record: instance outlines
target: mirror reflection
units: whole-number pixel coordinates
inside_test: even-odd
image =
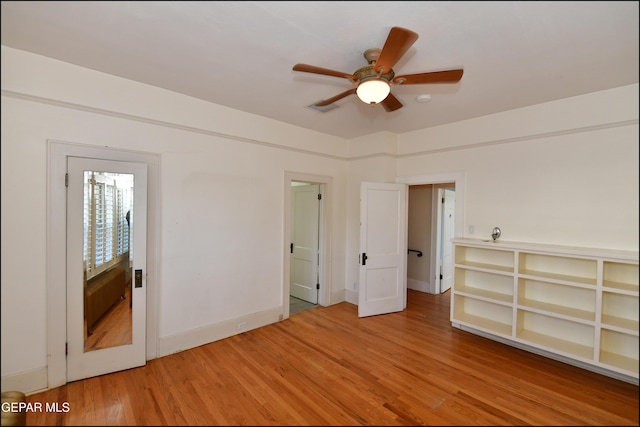
[[[125,174],[95,171],[84,171],[84,210],[83,214],[84,244],[83,250],[84,280],[84,352],[129,344],[132,344],[132,297],[131,286],[133,207],[134,181],[133,174]]]

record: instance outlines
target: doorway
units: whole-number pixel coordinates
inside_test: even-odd
[[[47,222],[47,348],[48,355],[47,372],[47,381],[49,389],[66,384],[69,380],[66,348],[68,331],[67,278],[68,229],[67,224],[67,166],[70,158],[90,159],[95,161],[122,162],[129,164],[136,163],[146,165],[147,171],[147,209],[139,211],[141,215],[146,215],[147,222],[146,231],[146,274],[142,279],[146,281],[143,288],[146,298],[146,314],[141,321],[144,325],[144,359],[149,360],[157,357],[157,327],[156,316],[158,268],[156,250],[159,233],[157,215],[159,211],[158,195],[159,157],[151,154],[53,141],[48,141]]]
[[[439,261],[436,255],[440,252],[444,254],[447,250],[442,251],[437,247],[438,239],[437,235],[438,231],[444,236],[441,240],[450,242],[451,238],[464,236],[464,205],[466,186],[464,172],[453,172],[411,176],[399,177],[396,182],[407,184],[411,188],[427,187],[431,189],[431,195],[427,198],[431,203],[425,201],[422,205],[423,213],[427,211],[431,214],[431,226],[428,233],[424,232],[425,237],[427,234],[435,236],[426,238],[425,246],[429,252],[429,257],[423,249],[423,258],[427,258],[428,267],[423,266],[429,273],[421,276],[425,282],[416,284],[408,278],[407,285],[408,289],[419,287],[418,291],[436,294],[446,291],[450,285],[450,280],[441,287],[440,272],[440,265],[445,264],[445,269],[453,269],[453,257],[448,255],[443,257],[443,261]],[[440,189],[453,191],[448,193],[449,207],[446,211],[446,217],[453,220],[443,227],[442,222],[438,222],[437,217],[445,208],[441,205],[442,199],[438,194]],[[416,258],[416,253],[409,252],[408,259],[408,271],[410,267],[411,257]],[[411,235],[413,227],[408,224],[408,234]],[[408,237],[408,249],[413,249],[410,242]],[[444,282],[446,273],[442,273]],[[411,203],[411,195],[408,199]],[[447,217],[451,213],[451,218]]]
[[[332,177],[293,172],[286,172],[284,186],[284,213],[283,296],[283,318],[287,318],[293,313],[318,305],[329,306],[331,293],[330,276],[330,264],[327,260],[330,246],[330,215],[325,214],[331,210]]]
[[[452,249],[451,240],[454,236],[455,216],[455,183],[444,183],[440,184],[428,184],[410,185],[408,191],[408,231],[407,288],[433,294],[443,293],[451,287],[452,259],[451,255]]]

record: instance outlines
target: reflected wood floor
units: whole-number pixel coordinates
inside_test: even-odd
[[[91,335],[87,335],[87,329],[86,318],[84,322],[85,345],[84,350],[85,352],[117,346],[132,344],[132,312],[130,296],[130,285],[125,288],[125,298],[119,300],[98,320],[94,326],[94,330]]]
[[[27,414],[27,425],[421,425],[612,425],[638,425],[638,386],[521,350],[453,328],[449,320],[449,292],[436,296],[410,290],[406,311],[358,319],[356,305],[341,303],[328,307],[319,306],[300,312],[286,320],[192,349],[149,361],[146,366],[70,383],[64,386],[28,396],[28,402],[69,404],[68,413],[32,412]]]

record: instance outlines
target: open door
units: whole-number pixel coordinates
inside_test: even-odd
[[[444,293],[451,288],[452,282],[453,261],[452,240],[454,236],[455,208],[455,194],[454,190],[444,189],[442,197],[443,202],[442,207],[441,255],[441,270],[440,293]]]
[[[455,189],[437,188],[437,195],[438,205],[437,214],[436,262],[435,287],[435,294],[443,293],[450,289],[452,282],[453,262],[452,245],[451,240],[454,236],[455,228]]]
[[[360,229],[360,259],[358,316],[362,317],[401,311],[406,307],[406,267],[407,245],[407,184],[376,183],[364,182],[361,184]]]
[[[290,295],[314,304],[318,304],[319,279],[318,274],[319,252],[319,221],[320,199],[320,184],[294,185],[291,190],[291,235],[290,288]]]

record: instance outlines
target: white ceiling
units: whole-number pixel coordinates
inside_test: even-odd
[[[243,111],[345,138],[352,138],[381,131],[400,133],[639,82],[639,10],[637,1],[491,1],[386,1],[382,2],[338,1],[61,1],[1,1],[1,43],[5,45],[184,94]],[[367,48],[382,47],[391,27],[402,26],[419,34],[419,38],[394,67],[396,75],[462,68],[465,74],[458,84],[393,85],[392,92],[405,106],[388,114],[381,106],[367,106],[352,95],[335,102],[340,107],[324,113],[306,106],[354,87],[347,79],[292,71],[297,62],[350,73],[367,64],[362,54]],[[426,103],[415,102],[419,94],[431,94],[432,100]]]

